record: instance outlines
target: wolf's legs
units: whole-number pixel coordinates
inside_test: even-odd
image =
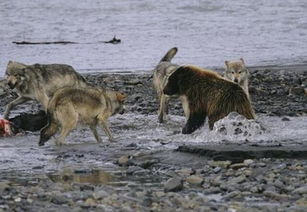
[[[57,111],[58,109],[56,116],[61,126],[61,131],[59,136],[56,140],[56,145],[61,145],[65,143],[65,139],[67,136],[71,131],[73,129],[77,126],[78,119],[78,115],[74,110],[73,108],[66,107],[64,106],[60,108],[60,106],[58,106]]]
[[[101,143],[102,141],[99,135],[98,134],[96,127],[96,125],[92,124],[94,125],[90,125],[90,128],[93,133],[95,138],[98,143]]]
[[[38,101],[41,102],[46,112],[48,105],[49,101],[49,97],[46,95],[46,92],[41,93],[41,91],[37,96]]]
[[[160,105],[159,109],[158,116],[159,123],[163,123],[164,121],[164,119],[165,117],[168,112],[168,107],[169,97],[165,96],[167,95],[162,94],[160,98]]]
[[[109,139],[109,141],[113,141],[114,140],[110,130],[109,128],[106,120],[99,120],[99,123],[102,128],[105,132]]]
[[[56,133],[58,129],[58,125],[57,124],[53,118],[50,118],[51,115],[49,114],[48,120],[49,118],[49,123],[42,129],[40,133],[40,137],[39,146],[41,146],[45,144],[50,138],[52,136]]]
[[[7,104],[4,114],[3,118],[4,117],[6,119],[10,118],[9,117],[10,110],[15,107],[15,106],[23,103],[31,99],[25,97],[19,96],[19,97],[8,104]]]

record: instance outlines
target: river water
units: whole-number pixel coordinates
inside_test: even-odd
[[[264,0],[254,1],[238,0],[234,1],[224,0],[215,1],[203,0],[178,1],[172,0],[166,1],[160,0],[150,1],[128,0],[114,1],[92,0],[75,1],[71,0],[54,0],[50,1],[38,0],[1,0],[0,5],[0,75],[3,76],[8,60],[14,60],[28,64],[39,63],[64,63],[72,65],[80,72],[101,71],[115,72],[120,71],[150,71],[169,48],[176,46],[180,49],[173,61],[180,64],[190,63],[205,67],[222,67],[225,60],[237,59],[243,57],[248,65],[292,64],[307,63],[307,1],[301,0],[268,1]],[[33,42],[44,41],[57,41],[61,40],[77,42],[80,44],[62,45],[16,45],[11,42],[24,40]],[[121,43],[117,45],[102,43],[98,42],[112,39],[114,35],[121,39]]]

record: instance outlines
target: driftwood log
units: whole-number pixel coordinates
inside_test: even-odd
[[[69,44],[79,44],[78,42],[66,41],[49,41],[39,42],[23,41],[13,41],[12,43],[16,44],[17,45],[45,45],[60,44],[64,45]],[[116,36],[114,36],[113,39],[112,39],[108,41],[101,41],[97,43],[104,43],[117,44],[121,42],[121,40],[116,38]],[[85,44],[94,44],[92,43],[82,43]]]
[[[13,41],[12,43],[19,45],[43,45],[58,44],[77,44],[77,42],[66,41],[62,41],[46,42],[37,42],[23,41],[17,42],[19,41]]]

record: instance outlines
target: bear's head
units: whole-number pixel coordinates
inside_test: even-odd
[[[175,71],[168,77],[167,82],[163,90],[163,93],[167,95],[178,95],[179,93],[179,80],[180,68]]]

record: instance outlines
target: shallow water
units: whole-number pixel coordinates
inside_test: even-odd
[[[244,119],[236,116],[232,117],[227,117],[216,124],[215,130],[209,132],[207,124],[190,135],[185,135],[181,134],[181,129],[185,121],[184,116],[170,116],[166,124],[158,124],[156,115],[140,115],[128,113],[123,115],[117,115],[110,118],[110,126],[116,141],[115,143],[110,143],[102,130],[98,130],[104,143],[98,145],[88,128],[79,128],[75,130],[68,136],[67,141],[68,145],[60,148],[56,147],[52,138],[44,147],[38,147],[39,133],[0,139],[0,149],[1,153],[0,158],[0,170],[3,172],[9,172],[14,170],[14,172],[37,173],[51,173],[57,170],[65,169],[67,167],[77,170],[92,169],[90,170],[103,168],[107,171],[116,169],[115,160],[121,156],[132,152],[141,153],[139,152],[167,151],[169,155],[167,160],[170,164],[173,160],[177,161],[174,151],[168,151],[176,149],[179,145],[186,144],[211,144],[224,143],[228,144],[232,143],[236,144],[240,143],[275,146],[288,146],[302,144],[307,145],[307,117],[290,117],[288,121],[282,121],[282,117],[272,117],[264,116],[258,117],[257,122]],[[232,130],[235,124],[241,123],[240,128],[248,133],[235,134]],[[220,131],[221,125],[227,130]],[[254,127],[254,126],[262,125],[262,128]],[[180,157],[185,160],[183,156]]]
[[[10,59],[28,64],[39,63],[64,63],[72,65],[81,72],[98,71],[144,71],[151,70],[157,63],[168,49],[174,46],[179,46],[179,52],[173,61],[180,64],[191,63],[206,67],[222,67],[225,59],[237,59],[244,56],[247,65],[290,64],[306,63],[307,49],[307,1],[303,0],[268,1],[264,0],[256,1],[247,1],[243,0],[231,1],[224,0],[216,1],[201,0],[185,1],[164,1],[160,0],[152,1],[139,1],[135,0],[113,1],[86,0],[77,3],[72,0],[55,0],[51,1],[35,0],[6,0],[0,2],[0,75],[3,75],[7,63]],[[23,40],[32,41],[52,41],[65,40],[81,43],[70,45],[31,45],[17,46],[11,42]],[[98,43],[100,41],[110,40],[115,35],[123,41],[117,45]]]

